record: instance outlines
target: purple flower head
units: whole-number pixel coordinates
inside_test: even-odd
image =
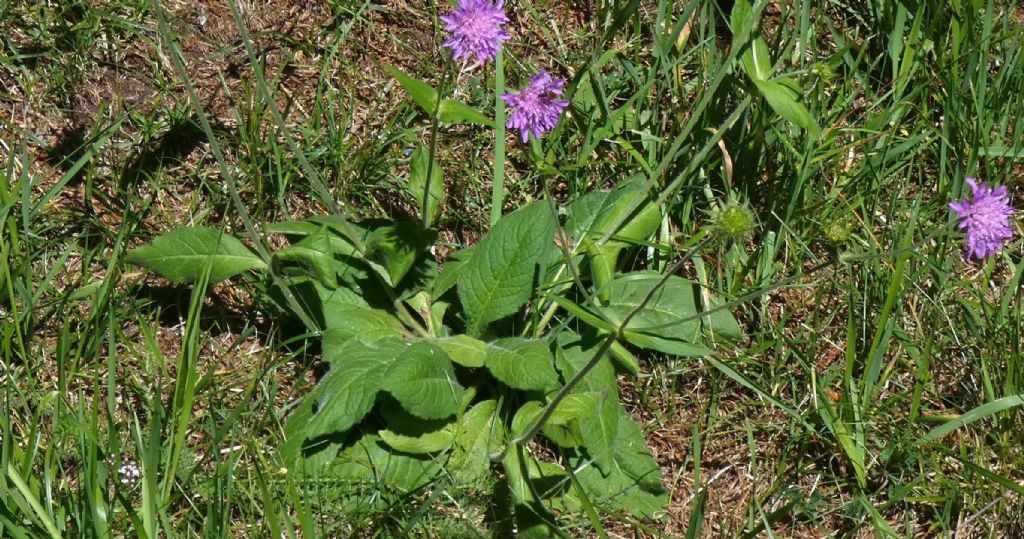
[[[507,123],[508,128],[520,130],[520,137],[523,143],[528,142],[528,137],[531,133],[535,139],[539,139],[541,135],[553,129],[558,123],[561,115],[568,105],[569,101],[558,99],[562,94],[565,83],[563,79],[551,77],[543,68],[538,74],[532,77],[529,85],[517,94],[506,93],[501,96],[510,110]]]
[[[965,257],[973,256],[980,259],[996,254],[1013,235],[1010,225],[1010,218],[1015,211],[1010,205],[1005,186],[990,188],[987,182],[978,185],[975,178],[967,178],[966,182],[971,188],[971,197],[949,203],[949,207],[956,212],[960,219],[958,228],[965,230],[967,247]]]
[[[504,0],[499,0],[495,3],[490,0],[459,0],[459,6],[441,18],[452,36],[442,43],[453,51],[453,58],[457,60],[467,60],[474,56],[478,64],[482,64],[495,58],[504,41],[508,40],[509,36],[501,27],[509,21],[504,11]]]

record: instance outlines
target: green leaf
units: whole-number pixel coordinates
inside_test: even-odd
[[[325,313],[328,324],[323,333],[323,345],[325,350],[339,348],[352,339],[359,339],[369,343],[393,337],[401,338],[405,332],[404,328],[398,319],[382,310],[342,303],[324,306],[329,310]]]
[[[397,399],[408,412],[425,419],[442,419],[457,413],[461,404],[464,390],[455,379],[453,368],[448,357],[440,347],[425,341],[419,341],[407,347],[399,359],[391,364],[383,376],[381,387]]]
[[[437,93],[435,89],[425,82],[414,78],[399,69],[389,65],[383,65],[383,69],[396,79],[405,90],[422,109],[426,112],[428,116],[432,116],[437,106]]]
[[[733,34],[733,39],[732,44],[733,48],[740,47],[747,42],[754,27],[754,16],[751,4],[746,0],[736,0],[733,6],[730,18],[731,29]]]
[[[435,161],[431,168],[429,153],[423,146],[417,146],[410,159],[410,173],[408,183],[408,189],[415,198],[419,206],[421,214],[425,214],[429,216],[428,222],[432,224],[441,216],[441,206],[444,196],[444,181],[440,165]],[[427,191],[427,183],[428,169],[430,176],[429,191]]]
[[[432,292],[432,296],[434,300],[441,298],[446,292],[456,285],[461,274],[475,249],[475,246],[470,246],[459,251],[450,257],[444,264],[443,269],[434,282]]]
[[[548,423],[556,425],[563,425],[568,424],[573,421],[589,417],[593,417],[598,410],[599,397],[597,393],[589,392],[575,393],[567,395],[557,406],[548,420]]]
[[[594,396],[598,406],[597,412],[581,418],[580,423],[584,447],[601,469],[607,473],[611,472],[614,456],[612,449],[615,443],[620,415],[626,413],[618,401],[617,384],[615,368],[607,357],[603,357],[580,381],[573,389],[573,394],[585,394]],[[570,336],[560,340],[556,355],[559,368],[567,380],[582,369],[597,354],[598,347],[596,343],[587,343],[587,347],[583,348],[584,342],[577,336]]]
[[[724,338],[732,340],[740,340],[743,336],[743,332],[739,323],[728,309],[722,309],[710,313],[701,319],[704,329],[712,331],[716,338]],[[719,307],[723,305],[723,301],[717,298],[711,297],[708,311]]]
[[[452,445],[455,437],[456,423],[442,420],[424,420],[411,415],[404,410],[394,400],[389,400],[381,406],[381,412],[387,423],[387,428],[377,431],[382,440],[389,446],[395,450],[413,454],[419,454],[437,452],[444,450]]]
[[[614,238],[618,241],[610,241],[606,245],[623,247],[629,244],[646,241],[658,228],[661,222],[661,212],[659,206],[651,200],[632,218],[625,214],[629,211],[634,200],[647,189],[645,180],[633,179],[609,191],[597,191],[586,194],[569,205],[569,216],[564,230],[583,248],[590,248],[594,242],[612,230],[612,226],[617,222],[624,221],[619,230],[614,231]]]
[[[642,348],[659,352],[673,356],[682,357],[702,357],[710,354],[714,351],[704,346],[688,342],[678,339],[661,337],[645,333],[632,332],[628,331],[623,335],[629,343]]]
[[[541,434],[559,446],[570,448],[577,447],[583,443],[579,423],[568,420],[561,423],[554,423],[549,420],[541,427]],[[512,423],[512,433],[517,437],[525,433],[538,418],[542,415],[545,405],[538,401],[529,401],[521,406],[514,416]]]
[[[518,338],[505,338],[487,344],[485,363],[486,367],[498,380],[511,387],[523,390],[551,390],[558,387],[559,379],[552,365],[552,358],[548,344],[543,341]]]
[[[360,481],[368,483],[370,487],[379,489],[379,483],[402,492],[412,492],[429,484],[441,472],[441,463],[434,459],[413,457],[389,451],[378,436],[367,434],[351,446],[340,452],[336,461],[331,468],[335,475],[354,481]]]
[[[791,88],[775,80],[755,80],[755,84],[774,111],[791,123],[809,131],[814,137],[821,130],[805,106],[798,100],[799,96],[794,93]]]
[[[487,344],[477,339],[464,335],[456,335],[451,337],[439,338],[432,341],[447,353],[450,359],[454,362],[460,365],[473,368],[484,366],[484,359],[487,353]]]
[[[630,343],[645,348],[681,356],[702,355],[707,352],[705,348],[691,344],[698,341],[700,329],[692,282],[672,275],[655,294],[651,301],[630,320],[625,336]],[[617,277],[610,286],[610,303],[602,309],[607,318],[618,326],[627,315],[638,307],[647,295],[662,279],[662,275],[652,272],[635,272]]]
[[[218,282],[249,270],[264,270],[268,268],[263,260],[237,238],[217,230],[201,226],[181,227],[158,237],[147,244],[128,253],[125,259],[128,263],[141,266],[157,273],[175,283],[195,282],[201,277],[208,264],[212,266],[210,276],[210,284]]]
[[[493,121],[478,110],[461,102],[449,99],[446,99],[442,101],[438,110],[438,117],[441,122],[451,124],[463,124],[470,123],[493,127]]]
[[[566,231],[576,241],[578,248],[585,250],[590,259],[591,276],[602,300],[608,300],[608,285],[614,276],[618,258],[622,249],[630,245],[646,241],[659,227],[662,220],[661,208],[649,195],[645,181],[636,178],[610,191],[600,191],[585,195],[570,205]],[[647,199],[640,207],[640,211],[629,215],[638,197]],[[599,244],[601,239],[612,233],[611,240]],[[618,231],[612,228],[620,223]]]
[[[557,224],[546,201],[540,201],[520,209],[501,218],[480,242],[459,277],[458,294],[471,324],[469,333],[478,335],[486,324],[514,313],[530,299],[534,288],[534,283],[541,270],[546,264]]]
[[[499,448],[504,438],[500,419],[497,414],[497,401],[487,400],[479,403],[465,413],[457,425],[452,454],[449,467],[456,479],[469,484],[479,484],[487,479],[490,466],[489,455]]]
[[[750,49],[743,54],[742,59],[744,69],[749,77],[756,82],[768,80],[772,72],[772,65],[769,53],[765,42],[760,36],[754,39]]]
[[[332,289],[337,287],[337,272],[348,265],[339,263],[334,257],[338,254],[351,254],[353,250],[351,245],[339,237],[325,230],[321,230],[304,238],[293,245],[280,249],[273,254],[272,261],[275,267],[283,273],[292,264],[299,266],[305,274],[311,275],[324,285]]]
[[[413,267],[416,262],[424,257],[436,237],[435,231],[423,229],[419,222],[406,221],[392,225],[379,226],[373,229],[366,238],[366,254],[367,260],[389,286],[396,287]]]
[[[372,408],[381,383],[382,375],[407,347],[401,340],[392,338],[369,343],[351,339],[341,346],[334,346],[329,338],[324,340],[324,357],[330,364],[330,369],[300,406],[311,407],[312,411],[305,427],[299,430],[303,438],[308,439],[327,434],[345,432],[362,419]],[[296,414],[302,419],[302,414]]]
[[[593,466],[583,466],[585,459],[578,459],[574,466],[581,469],[575,474],[580,484],[594,502],[623,509],[638,517],[648,517],[663,509],[669,500],[662,484],[658,465],[646,447],[644,438],[640,429],[624,411],[618,415],[616,438],[612,450],[613,457],[610,468],[606,471]]]
[[[566,494],[569,489],[569,482],[565,470],[556,464],[535,459],[527,455],[523,455],[524,459],[519,459],[520,449],[516,448],[508,451],[502,463],[514,500],[522,505],[538,499],[533,494],[538,494],[542,500],[548,500]]]

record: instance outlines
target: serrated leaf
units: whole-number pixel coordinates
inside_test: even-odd
[[[549,419],[542,426],[540,431],[543,436],[560,446],[570,448],[576,447],[582,444],[582,436],[578,423],[573,423],[569,420],[556,423]],[[512,434],[517,437],[522,435],[538,420],[544,411],[545,405],[538,401],[528,401],[517,410],[512,422]]]
[[[497,415],[497,401],[487,400],[479,403],[465,413],[457,425],[453,451],[449,467],[456,479],[469,484],[478,484],[486,479],[490,466],[489,455],[500,446],[504,438],[500,419]]]
[[[449,358],[440,347],[425,341],[420,341],[408,346],[398,361],[393,362],[384,374],[381,384],[382,389],[388,391],[408,412],[425,419],[443,419],[456,413],[460,407],[464,390],[456,380]]]
[[[383,69],[396,79],[405,90],[428,116],[432,116],[437,106],[437,93],[435,89],[425,82],[414,78],[397,68],[384,64]]]
[[[453,362],[466,367],[476,368],[484,366],[484,361],[487,351],[487,344],[477,339],[464,335],[459,334],[451,337],[439,338],[432,341],[445,351]]]
[[[493,121],[478,110],[464,103],[450,99],[446,99],[442,101],[438,110],[438,117],[441,122],[452,124],[464,124],[468,123],[489,126],[493,126]]]
[[[546,201],[540,201],[520,209],[501,218],[481,241],[459,277],[458,293],[470,323],[470,334],[479,334],[486,324],[514,313],[530,299],[536,278],[545,266],[557,224]]]
[[[429,216],[428,222],[432,224],[440,217],[442,203],[444,196],[444,180],[440,166],[435,159],[432,168],[429,153],[423,146],[417,146],[410,159],[410,171],[408,183],[408,189],[418,203],[421,215],[425,214]],[[428,172],[430,177],[429,187],[427,184]]]
[[[261,258],[235,237],[217,230],[201,226],[191,226],[177,229],[157,237],[147,244],[129,252],[125,258],[126,262],[146,268],[159,274],[170,281],[177,283],[195,282],[200,278],[207,266],[211,264],[210,283],[215,283],[249,270],[263,270],[268,268]]]
[[[496,378],[505,384],[516,389],[540,391],[556,389],[559,384],[559,379],[552,365],[552,358],[548,344],[543,341],[518,338],[506,338],[488,343],[485,359],[485,366]]]

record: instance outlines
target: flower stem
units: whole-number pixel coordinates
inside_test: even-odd
[[[437,98],[431,120],[431,127],[429,147],[427,174],[424,183],[424,190],[422,199],[421,208],[422,225],[425,230],[431,226],[432,218],[430,193],[435,164],[435,159],[439,126],[439,117],[440,107],[445,95],[448,91],[447,87],[451,68],[451,63],[447,61],[442,75],[442,79],[437,92]],[[439,200],[437,204],[442,203]]]
[[[504,182],[505,154],[505,103],[501,96],[504,92],[504,70],[503,51],[499,49],[495,61],[495,152],[492,187],[490,223],[493,226],[501,216],[505,197]]]

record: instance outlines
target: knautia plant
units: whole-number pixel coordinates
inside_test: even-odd
[[[708,310],[720,302],[680,276],[643,271],[616,274],[598,290],[594,276],[583,269],[612,252],[636,246],[653,232],[653,228],[626,230],[614,242],[600,243],[637,187],[590,193],[564,209],[565,221],[547,200],[534,203],[504,216],[478,243],[454,254],[440,271],[430,252],[436,234],[417,222],[373,221],[354,223],[333,215],[271,225],[267,232],[284,235],[290,244],[274,253],[269,265],[235,237],[202,226],[177,229],[132,252],[127,259],[177,282],[217,281],[255,270],[261,287],[281,312],[313,320],[328,369],[312,391],[290,412],[280,459],[290,473],[336,481],[353,489],[369,485],[411,495],[441,482],[461,488],[484,488],[498,479],[508,484],[520,530],[550,537],[555,529],[552,512],[580,512],[587,503],[644,517],[655,516],[667,501],[658,466],[646,448],[643,433],[626,412],[618,396],[617,376],[638,374],[637,352],[646,350],[686,357],[710,354],[714,345],[705,334],[732,341],[741,337],[738,323],[726,309]],[[559,229],[572,242],[559,247],[554,240]]]
[[[959,201],[950,202],[949,207],[960,217],[958,228],[964,230],[966,234],[965,258],[975,257],[980,260],[997,254],[1013,235],[1010,219],[1014,212],[1009,200],[1006,185],[991,189],[986,181],[978,185],[976,178],[970,177],[965,180],[971,191],[970,195]]]
[[[541,70],[521,92],[504,93],[501,48],[505,40],[503,4],[479,0],[464,0],[445,18],[454,59],[495,60],[495,119],[394,68],[387,68],[431,120],[431,139],[409,155],[409,191],[419,204],[420,220],[405,221],[386,218],[355,222],[337,214],[269,225],[264,232],[285,236],[288,243],[265,260],[236,238],[202,226],[177,229],[130,253],[127,259],[177,282],[213,282],[254,271],[263,297],[282,314],[296,316],[319,343],[327,370],[308,395],[290,409],[279,463],[297,477],[332,480],[359,502],[373,506],[380,497],[359,498],[358,489],[368,486],[412,497],[440,486],[490,491],[497,481],[512,495],[509,507],[521,536],[559,536],[557,513],[592,512],[595,507],[651,518],[664,508],[667,498],[657,463],[646,447],[643,433],[618,398],[618,375],[636,376],[639,370],[638,352],[690,357],[710,355],[716,346],[738,340],[742,331],[722,300],[677,274],[687,260],[712,238],[703,231],[665,272],[630,271],[620,262],[622,253],[649,244],[665,217],[649,182],[636,178],[613,189],[590,192],[562,207],[543,199],[502,216],[501,183],[496,181],[492,204],[493,225],[482,239],[440,263],[433,255],[444,194],[441,167],[434,159],[438,128],[465,122],[494,127],[496,134],[495,178],[501,179],[505,127],[502,105],[509,106],[508,124],[524,143],[553,131],[571,100],[562,98],[566,82]],[[725,234],[740,236],[753,227],[753,218],[745,208],[725,215]]]

